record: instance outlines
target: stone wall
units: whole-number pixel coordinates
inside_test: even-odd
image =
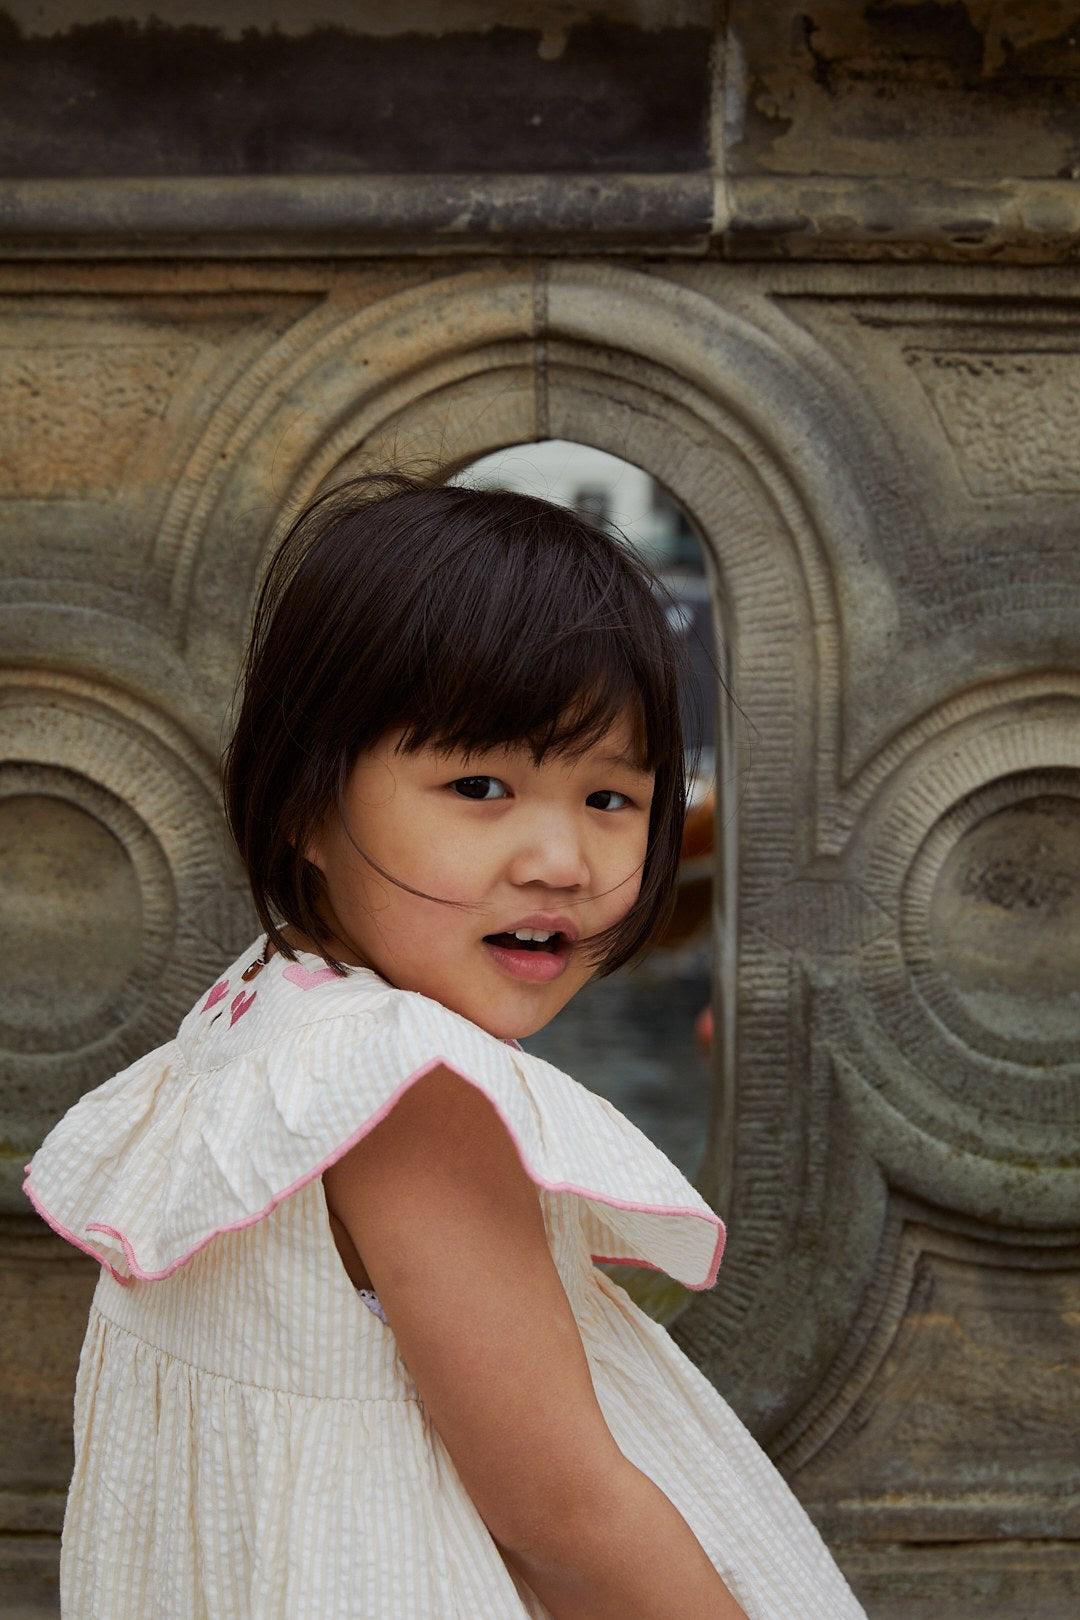
[[[1080,1589],[1075,1463],[1080,1405],[1080,963],[1080,462],[1073,423],[1080,382],[1076,256],[1077,19],[1065,5],[932,4],[675,4],[402,6],[389,26],[382,8],[326,3],[319,17],[368,104],[333,122],[312,90],[329,59],[300,5],[238,8],[231,34],[198,2],[137,8],[9,3],[1,47],[0,168],[0,565],[3,569],[0,855],[9,980],[2,1010],[0,1593],[13,1616],[55,1612],[55,1541],[69,1461],[70,1385],[94,1270],[26,1215],[18,1186],[25,1156],[76,1095],[160,1040],[253,926],[216,803],[216,764],[253,591],[275,533],[320,484],[351,468],[422,458],[458,466],[502,445],[552,436],[588,442],[643,466],[671,490],[707,544],[726,661],[742,712],[728,712],[718,827],[716,1102],[703,1186],[732,1225],[720,1286],[679,1319],[675,1334],[763,1439],[827,1534],[877,1620],[1075,1615]],[[400,86],[425,82],[427,119]]]

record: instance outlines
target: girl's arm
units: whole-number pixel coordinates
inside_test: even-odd
[[[393,1327],[401,1353],[469,1494],[507,1560],[560,1620],[746,1620],[690,1529],[667,1497],[620,1453],[597,1403],[580,1335],[548,1247],[536,1187],[526,1175],[510,1136],[484,1093],[441,1067],[414,1085],[376,1128],[323,1176],[328,1204],[353,1241]]]

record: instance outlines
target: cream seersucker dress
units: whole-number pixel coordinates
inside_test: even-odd
[[[711,1286],[722,1245],[722,1225],[673,1165],[611,1106],[558,1071],[418,994],[396,991],[367,969],[337,977],[312,955],[291,964],[278,954],[248,982],[240,976],[258,956],[254,947],[201,999],[171,1041],[82,1099],[49,1135],[30,1166],[28,1194],[57,1231],[103,1263],[78,1374],[75,1464],[64,1529],[61,1580],[65,1620],[515,1620],[547,1612],[509,1573],[431,1423],[387,1325],[357,1297],[334,1248],[320,1173],[374,1126],[410,1084],[441,1062],[478,1086],[498,1109],[540,1194],[553,1256],[579,1326],[602,1410],[622,1451],[672,1498],[752,1620],[857,1620],[863,1614],[812,1525],[778,1473],[711,1385],[592,1259],[611,1258],[652,1264],[691,1287]]]

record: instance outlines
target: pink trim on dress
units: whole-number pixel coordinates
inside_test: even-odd
[[[74,1246],[94,1259],[119,1283],[128,1287],[133,1279],[117,1271],[113,1265],[83,1239],[74,1234],[53,1217],[41,1202],[29,1182],[30,1167],[28,1165],[23,1189],[37,1213],[54,1232]]]
[[[528,1162],[516,1133],[500,1106],[481,1083],[439,1054],[405,1078],[380,1108],[314,1167],[278,1193],[260,1211],[214,1229],[167,1267],[154,1273],[139,1266],[130,1242],[121,1232],[106,1224],[88,1221],[84,1230],[109,1236],[120,1245],[132,1277],[144,1281],[164,1280],[187,1263],[217,1236],[247,1228],[270,1215],[276,1207],[325,1172],[371,1132],[383,1120],[410,1087],[441,1066],[482,1092],[498,1115],[512,1142],[525,1172],[535,1185],[550,1193],[567,1193],[632,1213],[701,1220],[716,1227],[716,1242],[708,1276],[703,1283],[682,1284],[695,1292],[711,1288],[715,1282],[726,1238],[724,1224],[717,1215],[688,1207],[654,1205],[616,1198],[569,1182],[549,1182],[535,1173]],[[37,1211],[59,1234],[94,1257],[119,1280],[124,1281],[110,1263],[53,1219],[29,1187],[29,1173],[23,1187]],[[629,1257],[602,1257],[610,1264],[640,1264],[657,1271],[660,1267]]]
[[[600,1255],[594,1254],[590,1257],[594,1263],[604,1265],[615,1265],[645,1269],[657,1272],[663,1270],[654,1263],[640,1258]],[[710,1285],[699,1285],[704,1288]],[[681,1286],[695,1286],[679,1284]],[[672,1280],[678,1282],[678,1278]]]

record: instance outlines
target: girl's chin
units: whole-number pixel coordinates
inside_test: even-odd
[[[483,943],[480,959],[474,958],[462,984],[460,975],[437,970],[436,963],[397,959],[365,962],[394,988],[421,994],[501,1040],[514,1040],[532,1035],[547,1025],[573,996],[584,981],[579,970],[568,972],[574,960],[570,952],[550,953],[511,950]]]
[[[504,1041],[514,1041],[525,1039],[543,1029],[556,1015],[570,998],[559,998],[553,1005],[550,998],[544,997],[542,1006],[535,995],[530,995],[525,987],[516,997],[509,986],[510,995],[505,997],[491,996],[460,999],[436,996],[448,1009],[467,1019],[495,1038]]]

